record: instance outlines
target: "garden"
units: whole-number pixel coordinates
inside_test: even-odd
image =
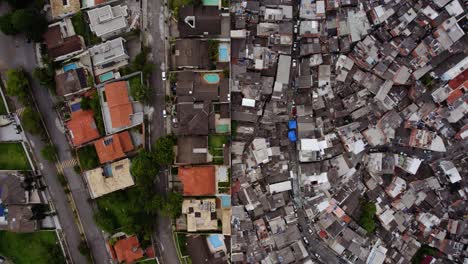
[[[15,233],[3,231],[0,231],[0,255],[5,257],[13,263],[17,264],[46,263],[53,264],[55,263],[60,264],[65,263],[65,260],[55,232],[51,231],[45,231],[30,233]]]
[[[77,153],[80,165],[83,170],[88,170],[93,169],[99,166],[99,161],[94,145],[88,145],[77,150]]]
[[[224,148],[224,145],[229,143],[229,136],[225,135],[209,135],[208,138],[208,142],[209,152],[213,157],[213,163],[218,165],[224,163],[224,156],[223,152]]]
[[[0,170],[30,170],[31,168],[26,154],[22,144],[20,143],[0,143]]]

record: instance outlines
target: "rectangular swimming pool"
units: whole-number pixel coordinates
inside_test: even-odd
[[[77,64],[75,63],[70,63],[72,64],[68,64],[64,66],[63,67],[64,72],[66,72],[72,70],[77,69]]]
[[[228,43],[220,43],[218,48],[219,50],[219,54],[218,58],[219,62],[229,62],[230,58],[229,53],[229,48],[230,48]]]
[[[114,78],[114,74],[111,70],[110,72],[107,72],[101,75],[99,75],[100,84],[101,83],[102,83],[109,80]]]
[[[202,2],[204,6],[219,6],[219,0],[203,0]]]

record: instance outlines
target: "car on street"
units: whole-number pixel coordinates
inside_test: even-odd
[[[163,110],[162,113],[164,118],[168,117],[167,116],[167,114],[166,110]]]
[[[312,234],[313,232],[311,228],[309,227],[308,226],[308,230],[307,230],[309,234]]]
[[[297,224],[297,226],[300,232],[303,232],[303,229],[301,225],[299,224]]]
[[[292,67],[296,67],[297,65],[297,61],[298,60],[294,59],[292,61]]]
[[[306,245],[309,245],[309,240],[308,242],[307,236],[306,238],[304,235],[303,240]]]
[[[165,81],[166,81],[167,77],[166,79],[166,72],[164,71],[162,71],[162,80]]]

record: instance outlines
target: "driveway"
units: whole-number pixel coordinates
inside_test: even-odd
[[[81,240],[80,234],[74,219],[74,214],[67,201],[67,197],[62,187],[58,181],[56,166],[42,158],[40,151],[44,145],[40,138],[35,136],[29,136],[31,145],[34,153],[49,189],[60,220],[65,237],[74,263],[86,263],[86,259],[78,252],[78,246]],[[63,171],[69,183],[72,195],[75,201],[79,216],[83,225],[84,231],[90,247],[95,263],[110,263],[110,259],[107,252],[104,239],[101,232],[95,224],[93,218],[93,211],[92,204],[88,201],[89,195],[80,175],[76,174],[72,168],[65,168]],[[62,162],[73,159],[69,145],[63,132],[58,126],[58,117],[53,108],[54,103],[49,95],[47,88],[41,87],[36,80],[32,80],[32,91],[51,138],[58,151],[59,160]],[[0,32],[0,70],[5,70],[9,68],[21,67],[31,74],[33,69],[37,66],[33,43],[28,43],[22,36],[10,37],[6,36]],[[4,3],[0,7],[0,13],[4,13],[7,7]]]
[[[151,47],[153,60],[155,67],[151,77],[151,86],[153,89],[152,106],[154,111],[152,116],[151,125],[151,142],[155,142],[156,139],[167,134],[164,126],[165,120],[161,113],[165,107],[165,87],[161,77],[162,70],[164,72],[166,67],[165,60],[165,40],[164,33],[167,27],[164,23],[163,4],[164,1],[154,1],[148,0],[148,7],[147,12],[150,25],[149,28],[152,43]],[[158,216],[156,220],[156,229],[154,235],[156,246],[162,258],[162,264],[180,264],[172,234],[172,224],[170,218]],[[162,168],[155,188],[156,192],[163,195],[167,194],[167,170]]]

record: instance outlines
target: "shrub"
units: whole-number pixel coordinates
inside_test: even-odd
[[[156,162],[161,165],[170,165],[173,163],[174,157],[174,153],[173,146],[175,145],[176,141],[175,137],[172,135],[166,135],[168,136],[161,137],[157,139],[154,145],[154,157]]]
[[[6,91],[8,95],[13,96],[17,96],[21,103],[26,104],[28,103],[29,97],[29,89],[30,87],[29,82],[25,73],[22,69],[9,69],[6,73],[6,79],[7,77],[6,86]]]
[[[375,232],[374,231],[376,227],[375,220],[376,208],[375,203],[371,202],[361,202],[361,214],[358,220],[359,225],[360,225],[369,233]]]
[[[22,124],[24,129],[28,132],[32,134],[37,135],[41,133],[42,131],[42,125],[40,119],[40,117],[37,111],[33,111],[30,107],[26,107],[21,117]]]
[[[56,159],[57,150],[55,146],[52,144],[48,144],[41,150],[41,154],[43,157],[45,159],[51,162],[54,162]]]

